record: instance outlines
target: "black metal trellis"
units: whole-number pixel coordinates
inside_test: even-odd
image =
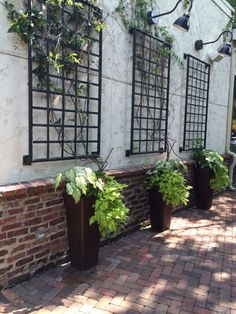
[[[29,91],[29,154],[23,157],[23,161],[24,165],[29,165],[34,162],[38,162],[64,160],[93,157],[99,155],[100,151],[101,92],[102,60],[102,31],[91,31],[91,33],[86,33],[86,45],[78,47],[78,55],[84,54],[84,62],[73,64],[70,72],[66,71],[62,68],[58,73],[49,63],[46,68],[46,82],[45,86],[41,86],[36,75],[37,65],[34,60],[35,56],[31,46],[29,45],[28,59]],[[82,36],[84,30],[90,27],[91,23],[90,16],[95,16],[102,19],[102,13],[100,9],[86,1],[79,1],[79,3],[83,3],[85,15],[78,16],[75,20],[79,22],[70,25],[70,37]],[[44,46],[45,52],[48,55],[52,45],[56,45],[53,35],[53,31],[48,30],[48,35],[44,38],[39,33],[38,38],[39,43]],[[68,26],[68,22],[74,13],[72,6],[62,6],[61,11],[61,21]],[[41,0],[28,0],[28,5],[29,13],[32,13],[33,4],[36,2],[41,6],[45,5],[45,1]],[[48,3],[46,13],[46,18],[50,20],[50,12],[51,8]],[[62,51],[61,62],[67,62]],[[80,24],[83,20],[83,26]]]
[[[162,152],[166,150],[166,143],[168,116],[169,87],[170,65],[170,45],[157,38],[145,32],[138,29],[133,29],[133,79],[132,102],[131,133],[131,141],[130,150],[126,150],[126,156],[132,155]]]
[[[179,150],[192,150],[198,144],[205,148],[206,146],[207,125],[208,111],[209,85],[210,83],[210,65],[206,63],[201,60],[196,58],[189,54],[185,54],[184,57],[187,61],[186,95],[185,116],[184,126],[184,130],[183,147]]]

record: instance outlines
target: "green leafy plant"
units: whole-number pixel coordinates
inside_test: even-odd
[[[96,175],[90,168],[76,166],[76,167],[73,168],[68,170],[63,173],[57,173],[55,180],[55,188],[56,190],[62,181],[66,181],[66,192],[74,198],[76,204],[77,203],[78,203],[83,195],[92,195],[95,189],[96,190],[102,190],[103,186],[102,181],[99,177],[98,179]]]
[[[232,19],[232,25],[231,25],[232,27],[236,20],[236,11],[232,12],[231,11],[232,16],[231,21]],[[236,7],[236,0],[228,0],[226,1],[230,3],[230,4],[234,9],[235,11]]]
[[[160,110],[160,120],[162,119],[162,115],[166,107],[166,103],[163,97],[166,84],[166,71],[168,66],[169,58],[172,57],[180,67],[184,64],[172,48],[175,39],[173,35],[169,33],[168,28],[164,26],[152,25],[148,24],[148,12],[152,10],[155,5],[152,0],[133,0],[127,1],[123,0],[119,0],[119,4],[115,11],[119,14],[125,28],[131,33],[135,30],[141,30],[136,37],[136,55],[138,56],[139,62],[137,62],[137,68],[142,81],[147,84],[143,84],[143,91],[146,96],[144,95],[140,101],[140,105],[135,108],[134,116],[139,117],[140,113],[139,111],[141,107],[148,108],[150,90],[158,96],[159,96]],[[152,141],[159,141],[163,136],[160,130],[160,124],[154,116],[152,110],[147,109],[149,118],[153,127],[147,135]],[[152,62],[150,64],[144,60],[140,61],[146,53],[146,46],[153,46],[149,53],[149,58]],[[155,37],[156,37],[155,46],[149,38],[143,34],[143,32]],[[136,118],[136,122],[139,127],[145,131],[140,123],[140,119]]]
[[[46,98],[45,92],[47,91],[48,111],[48,123],[52,127],[54,136],[58,141],[58,145],[62,148],[65,153],[76,158],[85,155],[86,147],[84,139],[88,123],[89,115],[86,111],[87,97],[74,97],[73,95],[80,96],[82,89],[86,90],[85,95],[91,93],[92,87],[90,80],[85,84],[77,82],[80,77],[81,82],[84,75],[89,71],[88,64],[96,63],[97,59],[93,54],[100,31],[105,28],[101,10],[92,4],[97,1],[91,0],[88,2],[76,0],[34,0],[29,2],[25,1],[15,1],[13,5],[11,0],[2,3],[6,9],[9,22],[8,32],[17,34],[23,42],[29,45],[32,59],[32,87],[38,91],[44,93],[44,102]],[[75,112],[64,112],[64,118],[59,117],[62,114],[55,110],[57,103],[59,97],[55,97],[56,94],[68,94],[65,101],[74,105]],[[63,132],[62,127],[62,121],[68,121],[70,126],[81,125],[75,132]],[[77,141],[81,141],[80,149],[75,152],[73,144]],[[62,85],[62,77],[67,78]],[[89,73],[86,74],[90,77]]]
[[[89,37],[93,31],[99,32],[106,27],[100,16],[96,12],[90,11],[88,21],[83,17],[88,15],[85,7],[82,2],[71,0],[45,0],[45,5],[41,7],[40,1],[35,0],[32,5],[32,9],[30,14],[27,5],[23,11],[17,9],[14,5],[7,1],[3,4],[8,11],[8,17],[10,21],[9,33],[17,33],[24,42],[30,44],[34,56],[34,60],[38,65],[36,76],[40,70],[41,77],[38,76],[39,81],[43,83],[42,76],[45,84],[46,78],[43,69],[46,64],[52,65],[58,73],[62,68],[67,72],[71,72],[74,64],[78,64],[85,55],[80,48],[82,44],[89,44]],[[64,22],[61,18],[63,7],[67,7],[71,12],[70,16]],[[45,51],[45,44],[44,39],[47,37],[50,41],[50,50],[47,55]],[[71,30],[76,24],[82,31],[81,32]],[[63,55],[64,61],[58,58]],[[80,22],[76,22],[79,18]],[[65,62],[66,59],[70,62]]]
[[[123,228],[128,218],[129,209],[125,206],[121,192],[127,185],[118,183],[114,178],[106,175],[102,174],[102,183],[103,181],[102,189],[98,189],[96,195],[96,199],[94,209],[95,207],[95,213],[93,217],[91,217],[90,222],[91,223],[97,222],[99,226],[100,233],[105,236],[111,233],[116,234],[119,230]]]
[[[144,29],[147,33],[151,33],[156,36],[160,38],[170,45],[172,45],[175,39],[173,35],[169,33],[167,27],[163,26],[154,25],[150,26],[148,22],[147,13],[148,11],[152,10],[153,6],[152,0],[131,0],[129,4],[123,0],[119,0],[119,4],[116,10],[119,14],[126,29],[129,30],[135,28]],[[162,55],[167,56],[172,56],[176,60],[179,65],[182,65],[182,61],[171,48],[167,47],[162,50],[158,48],[157,55],[162,56]],[[184,0],[183,4],[186,8],[189,4],[189,0]]]
[[[62,173],[57,173],[55,180],[55,189],[57,189],[64,180],[66,183],[66,192],[74,198],[75,204],[79,202],[82,196],[95,196],[95,202],[94,207],[95,211],[94,215],[90,219],[90,224],[98,223],[100,234],[105,237],[111,234],[116,234],[119,230],[123,228],[128,218],[129,209],[125,206],[121,192],[126,186],[125,184],[120,184],[112,177],[106,175],[102,172],[95,173],[94,171],[89,168],[77,166]]]
[[[147,191],[153,188],[157,188],[159,192],[163,194],[163,201],[167,204],[171,204],[177,206],[181,204],[187,205],[190,193],[189,192],[192,186],[187,185],[186,179],[184,177],[183,173],[187,171],[186,167],[180,161],[176,160],[168,160],[170,161],[164,160],[165,161],[158,160],[154,169],[147,171],[147,177],[145,181],[145,187]]]
[[[210,180],[210,188],[214,190],[220,190],[224,189],[228,185],[230,180],[229,179],[228,170],[224,163],[224,160],[217,151],[209,150],[200,148],[196,148],[193,154],[193,159],[195,160],[198,167],[205,168],[209,167],[213,172],[214,173],[214,177]]]
[[[183,0],[183,6],[186,10],[187,9],[190,3],[190,1],[188,0]]]

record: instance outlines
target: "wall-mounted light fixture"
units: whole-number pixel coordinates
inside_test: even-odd
[[[203,49],[203,46],[206,45],[211,44],[217,42],[220,38],[222,36],[225,34],[230,34],[231,37],[230,38],[229,42],[225,44],[218,49],[218,53],[224,56],[231,56],[231,44],[233,37],[233,33],[230,31],[225,31],[221,33],[216,40],[208,42],[203,43],[203,41],[201,40],[197,40],[195,43],[195,48],[197,51]]]
[[[192,8],[193,2],[193,0],[190,0],[190,6],[187,12],[181,17],[176,20],[173,24],[174,26],[183,31],[187,32],[189,29],[189,24],[190,12]],[[157,10],[155,10],[148,12],[148,21],[150,25],[158,23],[159,17],[170,14],[175,11],[175,10],[179,4],[183,0],[178,0],[174,8],[170,11],[163,13],[160,14]]]

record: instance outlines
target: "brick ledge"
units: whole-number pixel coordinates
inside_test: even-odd
[[[41,179],[29,181],[26,181],[18,183],[8,185],[0,186],[0,199],[4,198],[19,197],[25,196],[29,194],[31,195],[40,194],[46,192],[52,191],[53,190],[54,180],[49,178],[45,179]]]
[[[49,192],[53,191],[54,187],[54,180],[51,178],[47,178],[45,179],[41,179],[29,181],[26,181],[18,183],[0,186],[0,199],[4,199],[16,197],[22,197],[27,195],[31,195],[40,194],[45,192]],[[135,175],[143,174],[150,169],[153,168],[154,164],[147,164],[145,165],[140,165],[110,170],[106,171],[107,174],[113,176],[117,178],[129,177]],[[183,162],[188,166],[194,166],[195,162],[192,160],[188,160]],[[223,154],[224,160],[228,160],[232,157]]]

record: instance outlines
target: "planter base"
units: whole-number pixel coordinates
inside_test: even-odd
[[[172,205],[168,205],[167,206],[165,202],[163,202],[162,195],[156,188],[152,188],[149,192],[150,215],[151,228],[156,231],[161,232],[162,232],[169,229],[170,227],[171,219]]]
[[[66,193],[64,195],[64,201],[66,209],[68,232],[69,248],[71,265],[82,271],[90,269],[97,266],[100,235],[97,223],[90,226],[89,221],[90,217],[93,216],[94,212],[93,206],[94,202],[94,198],[90,197],[82,197],[79,203],[75,205],[74,199]]]
[[[194,173],[196,186],[196,205],[197,209],[205,210],[209,210],[210,209],[212,205],[213,195],[213,191],[210,187],[209,185],[211,180],[213,176],[213,171],[209,168],[202,168],[198,167],[194,169]]]

